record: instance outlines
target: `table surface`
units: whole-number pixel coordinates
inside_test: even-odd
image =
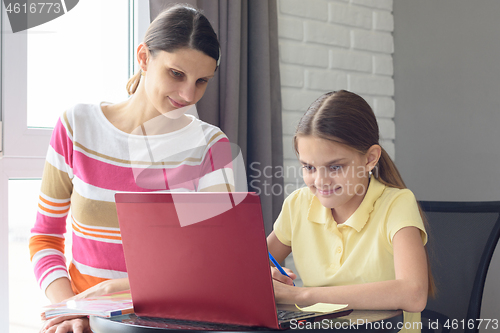
[[[248,331],[271,332],[276,332],[276,330],[264,329],[259,330],[240,326],[214,325],[209,325],[205,327],[201,327],[196,325],[190,326],[186,322],[164,319],[159,319],[138,317],[133,314],[110,318],[90,316],[90,325],[94,333],[151,333],[152,331],[167,330],[171,332],[185,332],[188,330],[191,332],[204,332],[208,330],[224,332],[243,332]],[[384,332],[393,333],[400,331],[396,328],[403,322],[403,312],[399,310],[382,311],[378,310],[355,310],[348,315],[316,323],[323,326],[311,327],[306,327],[300,330],[302,331],[309,328],[338,330],[344,332],[354,331],[358,333]]]

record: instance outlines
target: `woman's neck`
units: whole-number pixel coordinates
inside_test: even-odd
[[[191,118],[184,115],[176,119],[169,118],[163,115],[152,106],[148,101],[143,90],[138,88],[136,93],[127,100],[120,103],[102,106],[102,110],[107,119],[117,128],[122,131],[130,134],[145,135],[156,135],[169,133],[183,128],[191,122]]]

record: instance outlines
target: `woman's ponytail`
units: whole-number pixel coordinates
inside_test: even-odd
[[[140,82],[141,76],[141,70],[138,71],[138,72],[131,77],[127,83],[126,88],[129,95],[131,95],[135,93]]]

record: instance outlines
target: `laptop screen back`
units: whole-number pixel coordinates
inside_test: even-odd
[[[116,193],[116,203],[134,307],[136,315],[254,326],[278,328],[268,257],[266,241],[259,196],[248,193]]]

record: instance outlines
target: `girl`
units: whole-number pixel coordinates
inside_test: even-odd
[[[231,179],[231,153],[227,137],[218,128],[183,113],[189,106],[199,102],[218,66],[220,50],[216,34],[205,16],[195,9],[185,5],[176,5],[163,12],[152,22],[136,52],[140,70],[126,85],[131,98],[117,104],[77,105],[65,112],[54,129],[45,165],[37,217],[30,241],[30,250],[36,277],[42,289],[53,304],[74,297],[80,298],[129,289],[114,199],[115,191],[140,191],[163,190],[190,191],[230,191],[234,184]],[[46,332],[89,332],[88,319],[83,318],[50,319],[45,325]],[[67,214],[70,208],[73,228],[73,259],[67,271],[64,254],[64,237]]]
[[[432,291],[425,247],[427,237],[418,204],[412,192],[407,189],[396,167],[386,152],[379,144],[379,131],[375,115],[366,101],[356,94],[346,91],[326,93],[317,99],[309,108],[300,121],[294,137],[294,147],[303,168],[304,181],[307,187],[296,190],[284,202],[282,211],[274,225],[274,230],[267,238],[269,250],[278,261],[282,261],[292,252],[297,270],[303,281],[305,288],[294,287],[292,281],[297,276],[289,270],[290,279],[273,268],[274,288],[277,302],[308,305],[320,302],[345,304],[354,309],[404,309],[405,322],[412,322],[417,329],[420,319],[420,313],[426,306],[428,290]]]

